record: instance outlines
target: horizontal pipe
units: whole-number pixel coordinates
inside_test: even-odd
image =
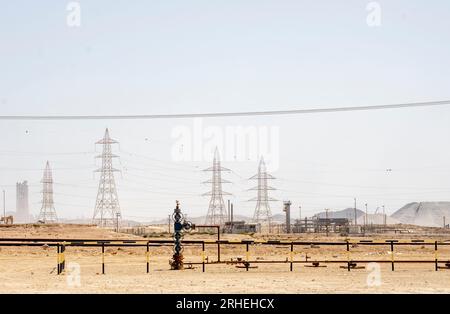
[[[6,242],[43,243],[57,243],[68,242],[74,245],[82,245],[87,243],[92,244],[96,243],[100,245],[105,244],[133,244],[137,246],[147,245],[147,243],[158,244],[173,244],[173,239],[155,240],[131,240],[127,239],[117,240],[80,239],[44,239],[8,238],[0,238],[0,246]],[[333,242],[296,241],[285,242],[277,241],[260,242],[252,240],[233,241],[223,240],[217,241],[189,240],[183,240],[183,243],[188,244],[212,244],[216,245],[219,244],[242,245],[250,244],[271,245],[324,245],[332,246],[347,245],[347,241]],[[358,245],[377,246],[390,245],[392,242],[395,246],[400,245],[406,246],[423,245],[435,245],[435,241],[431,242],[418,242],[414,241],[410,242],[395,242],[399,240],[388,240],[384,242],[372,242],[361,240],[363,241],[348,241],[348,243],[352,245],[356,244]],[[438,242],[438,245],[450,245],[450,242]]]
[[[74,243],[66,242],[65,245],[67,247],[103,247],[101,246],[110,247],[145,247],[148,245],[145,243],[140,244],[122,243],[124,244],[116,243],[106,243],[102,245],[101,243]],[[27,247],[25,246],[32,247],[40,247],[46,245],[50,247],[56,246],[61,243],[56,243],[0,243],[0,247],[5,247],[20,246]],[[165,244],[167,245],[159,244],[149,244],[150,247],[170,246],[174,244]]]
[[[347,265],[349,261],[345,260],[316,260],[312,261],[292,261],[292,263],[300,264],[304,264],[323,263],[325,264],[330,263],[339,263]],[[277,260],[269,261],[256,260],[247,262],[250,264],[273,264],[277,263],[282,264],[291,263],[291,261],[287,260]],[[353,260],[349,262],[356,263],[392,263],[392,260]],[[437,261],[433,260],[396,260],[395,263],[434,263]],[[248,261],[220,261],[222,262],[213,262],[205,263],[210,265],[221,264],[242,264]],[[185,262],[185,264],[189,264],[193,265],[202,264],[201,262]],[[437,263],[445,263],[450,262],[447,260],[442,260]]]

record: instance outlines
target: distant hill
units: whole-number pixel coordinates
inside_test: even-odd
[[[272,217],[272,222],[277,223],[285,223],[286,221],[286,216],[283,212],[283,214],[273,214]],[[292,221],[295,221],[293,220],[297,218],[296,217],[292,217],[292,208],[291,211],[291,217]]]
[[[328,216],[330,218],[347,218],[353,222],[355,215],[355,208],[347,208],[342,210],[336,211],[329,211]],[[384,216],[381,212],[376,214],[367,214],[367,224],[384,224]],[[359,209],[356,209],[357,220],[357,224],[361,225],[365,223],[365,212]],[[400,222],[393,217],[387,216],[386,219],[386,224],[395,224]],[[326,212],[321,212],[315,215],[321,218],[326,218]]]
[[[377,214],[368,214],[367,217],[367,224],[380,224],[378,225],[384,224],[384,216],[381,212]],[[400,223],[398,220],[390,216],[386,216],[386,224],[396,224]],[[357,224],[363,225],[365,222],[365,215],[363,215],[357,218]]]
[[[443,217],[446,217],[446,224],[450,223],[450,202],[413,202],[406,205],[401,208],[391,215],[391,217],[396,219],[400,222],[406,224],[411,224],[423,226],[436,227],[443,227]]]

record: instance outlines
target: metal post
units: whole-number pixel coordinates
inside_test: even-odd
[[[247,241],[246,246],[246,271],[248,271],[249,261],[249,244]]]
[[[60,261],[61,265],[60,270],[61,274],[65,269],[65,255],[64,257],[65,251],[65,242],[63,242],[62,246],[61,244],[60,257]]]
[[[439,242],[435,241],[435,271],[438,271],[438,243]]]
[[[220,262],[220,226],[217,226],[218,239],[217,242],[218,240],[217,244],[217,248],[218,262]]]
[[[392,260],[391,267],[392,271],[394,271],[394,242],[392,241],[390,242],[391,252],[391,256]]]
[[[293,271],[293,250],[294,246],[292,242],[291,241],[291,245],[290,258],[290,271]]]
[[[205,272],[205,242],[202,242],[202,272]]]
[[[147,242],[146,251],[146,270],[148,274],[149,272],[149,242]]]
[[[348,264],[347,266],[349,272],[350,270],[350,247],[348,239],[346,244],[347,250],[347,264]]]
[[[58,242],[57,247],[57,273],[59,276],[60,272],[60,245]]]
[[[105,274],[105,249],[104,242],[102,242],[102,274]]]

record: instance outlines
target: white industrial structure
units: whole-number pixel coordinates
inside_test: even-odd
[[[58,219],[57,218],[56,211],[54,206],[53,191],[53,181],[52,172],[50,166],[49,161],[47,161],[42,181],[43,186],[42,195],[42,205],[38,219],[39,222],[44,223],[56,223]]]
[[[120,171],[113,167],[113,158],[119,157],[112,153],[112,144],[118,144],[118,142],[110,137],[108,128],[106,130],[103,139],[102,139],[95,143],[103,146],[101,155],[97,156],[97,158],[101,158],[102,162],[101,168],[95,171],[100,173],[100,177],[97,196],[93,218],[93,223],[101,227],[108,227],[117,226],[119,220],[121,215],[116,185],[114,176],[114,172]]]
[[[276,199],[269,197],[268,192],[270,190],[276,190],[276,189],[268,185],[268,180],[276,178],[266,172],[266,167],[263,156],[261,158],[258,169],[258,173],[250,178],[250,180],[257,180],[258,185],[250,190],[257,190],[257,196],[248,201],[256,201],[256,205],[254,214],[253,218],[253,222],[268,226],[270,232],[271,229],[272,219],[271,211],[269,201],[277,201]]]
[[[222,171],[230,171],[230,169],[225,168],[221,166],[220,158],[217,146],[214,153],[213,166],[203,170],[212,172],[212,178],[204,183],[211,183],[211,191],[203,194],[203,196],[211,196],[208,210],[205,222],[206,225],[217,225],[224,226],[227,216],[225,205],[223,197],[225,195],[231,195],[231,194],[222,190],[222,184],[231,182],[223,179],[222,178]]]

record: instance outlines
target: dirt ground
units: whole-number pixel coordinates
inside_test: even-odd
[[[434,271],[434,264],[396,264],[396,270],[391,272],[391,263],[381,263],[365,265],[364,269],[347,270],[339,267],[347,264],[321,264],[326,267],[307,267],[303,264],[294,264],[294,270],[290,272],[289,263],[271,264],[252,264],[258,268],[252,268],[247,271],[234,265],[220,265],[206,264],[206,273],[202,272],[201,265],[194,265],[194,269],[186,269],[182,271],[170,271],[169,260],[172,253],[172,247],[150,247],[150,272],[146,274],[146,261],[145,248],[107,248],[105,258],[106,275],[101,275],[101,264],[102,258],[100,248],[78,247],[67,247],[65,256],[67,265],[65,274],[56,276],[56,249],[52,247],[0,247],[0,293],[220,293],[450,293],[450,270]],[[142,239],[136,236],[120,234],[90,226],[74,225],[32,226],[17,226],[0,228],[0,238],[27,237],[27,238]],[[302,261],[307,255],[309,261],[320,260],[347,260],[347,253],[344,246],[299,246],[295,248],[294,260]],[[288,261],[290,247],[274,245],[255,245],[250,247],[250,260],[271,260]],[[359,245],[351,248],[351,259],[392,260],[388,245],[369,247]],[[395,260],[407,259],[434,260],[434,247],[417,245],[413,247],[399,247],[395,253]],[[227,260],[246,257],[245,246],[241,245],[222,246],[221,256],[222,260]],[[184,253],[186,262],[201,262],[201,248],[197,246],[186,246]],[[342,237],[325,238],[321,235],[295,236],[277,235],[278,239],[315,240],[335,241],[346,239]],[[209,261],[215,261],[217,257],[216,245],[207,245],[206,252]],[[439,260],[450,260],[450,246],[439,249]],[[215,235],[187,235],[186,239],[216,239]],[[226,235],[222,238],[232,240],[251,239],[251,236]],[[395,238],[377,236],[374,240],[390,239]],[[411,239],[411,236],[401,236],[405,239]],[[434,237],[433,240],[446,240]],[[432,240],[422,236],[421,239]]]

